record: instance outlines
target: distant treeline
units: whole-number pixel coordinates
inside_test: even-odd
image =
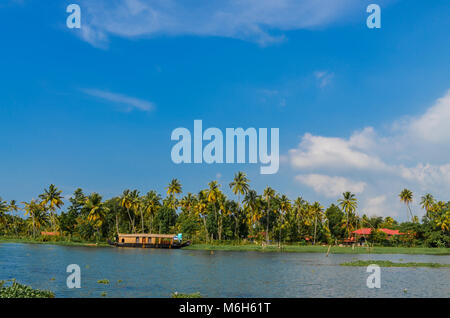
[[[346,192],[333,204],[326,209],[318,202],[311,203],[299,197],[293,201],[268,186],[260,195],[249,187],[249,181],[244,173],[238,172],[229,186],[236,198],[229,198],[222,191],[217,181],[210,182],[207,187],[196,194],[188,193],[182,196],[182,186],[176,178],[169,183],[165,198],[153,190],[143,195],[138,190],[125,190],[122,195],[105,201],[99,193],[85,194],[82,189],[77,189],[69,200],[69,204],[64,206],[62,192],[52,185],[41,194],[38,199],[19,204],[13,200],[8,203],[0,198],[0,235],[20,237],[41,237],[43,231],[60,233],[59,239],[78,241],[104,241],[115,238],[118,233],[183,233],[183,238],[197,242],[228,241],[244,242],[253,241],[272,244],[289,243],[320,244],[337,244],[349,237],[355,229],[366,227],[373,229],[372,233],[368,238],[369,242],[385,245],[406,246],[450,247],[450,202],[435,201],[432,195],[426,194],[421,199],[421,205],[426,212],[421,221],[411,212],[410,205],[413,195],[410,190],[404,189],[399,196],[406,206],[408,222],[399,223],[390,217],[369,217],[358,212],[358,203],[354,194]],[[397,229],[406,234],[388,239],[378,228]],[[26,218],[18,216],[18,210],[24,210]]]

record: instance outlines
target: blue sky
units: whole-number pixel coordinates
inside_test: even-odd
[[[406,213],[396,197],[403,187],[412,188],[417,198],[428,191],[447,201],[450,184],[450,133],[447,127],[450,116],[450,52],[449,25],[450,7],[447,0],[338,1],[225,1],[219,2],[195,1],[93,0],[66,1],[6,0],[0,4],[1,43],[0,56],[0,147],[2,155],[0,170],[0,197],[21,201],[36,198],[43,188],[54,182],[68,196],[78,187],[110,197],[130,188],[145,192],[153,188],[161,192],[172,178],[179,178],[185,192],[196,192],[213,179],[218,179],[229,194],[227,185],[236,171],[245,171],[258,192],[268,185],[294,198],[300,195],[310,201],[319,200],[325,205],[336,201],[342,191],[352,190],[360,200],[360,213],[391,215],[403,220]],[[170,158],[172,130],[178,127],[193,129],[193,119],[203,119],[203,127],[234,128],[280,128],[281,165],[277,175],[259,175],[259,165],[175,165]],[[372,2],[380,4],[382,11],[382,29],[367,29],[365,7]],[[66,6],[78,2],[82,11],[82,28],[78,30],[66,28]],[[415,214],[423,214],[416,205]]]

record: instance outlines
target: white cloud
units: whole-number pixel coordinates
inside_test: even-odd
[[[386,195],[382,195],[377,197],[369,198],[367,201],[363,209],[364,213],[369,216],[385,216],[392,215],[392,211],[389,211],[387,208],[386,199]]]
[[[83,89],[82,91],[87,94],[96,97],[100,98],[107,101],[122,105],[126,107],[128,112],[135,109],[142,111],[150,111],[154,109],[154,103],[137,98],[124,95],[96,89]]]
[[[83,39],[96,46],[104,45],[110,35],[130,38],[135,37],[145,37],[164,34],[172,36],[181,35],[214,36],[234,38],[258,43],[262,45],[266,45],[284,40],[282,31],[313,28],[331,24],[349,15],[353,15],[359,10],[363,11],[363,4],[350,0],[337,1],[333,0],[244,0],[240,1],[232,0],[215,1],[205,0],[190,1],[188,5],[184,0],[82,0],[84,19],[84,30],[82,34]]]
[[[322,175],[320,174],[309,174],[305,175],[296,175],[296,180],[308,186],[313,188],[315,192],[319,193],[327,197],[336,197],[342,194],[343,192],[348,191],[358,194],[363,192],[365,187],[366,187],[366,183],[362,182],[357,182],[343,177]]]
[[[349,191],[360,193],[359,199],[365,203],[361,208],[362,213],[384,215],[399,215],[403,218],[404,214],[399,212],[401,208],[397,194],[406,187],[414,191],[414,214],[419,215],[424,213],[419,206],[420,196],[426,193],[432,193],[437,197],[445,198],[450,191],[450,132],[448,128],[450,120],[450,90],[419,116],[400,119],[391,126],[395,129],[386,131],[383,137],[370,127],[354,132],[349,138],[317,136],[307,133],[303,136],[299,145],[288,152],[289,162],[294,169],[301,169],[308,173],[296,177],[296,179],[326,197],[340,196],[340,189],[347,187]],[[327,177],[338,173],[339,177]],[[356,182],[351,179],[358,178]]]
[[[373,135],[374,133],[372,128],[367,128],[360,132],[357,132],[347,140],[342,138],[332,137],[315,136],[308,133],[304,135],[298,148],[289,150],[292,165],[297,168],[325,168],[342,169],[347,168],[358,169],[385,170],[389,168],[383,161],[376,156],[364,151],[369,148],[373,142]]]
[[[421,116],[413,119],[406,123],[405,127],[406,133],[419,138],[427,142],[437,143],[450,142],[450,89],[445,96],[437,100],[438,101]]]

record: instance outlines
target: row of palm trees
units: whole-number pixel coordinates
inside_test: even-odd
[[[296,227],[298,233],[307,234],[304,229],[311,229],[313,242],[316,243],[319,227],[325,236],[330,236],[330,224],[323,207],[319,202],[309,203],[299,196],[293,202],[285,195],[280,194],[270,187],[266,187],[261,195],[249,187],[250,181],[244,172],[237,172],[228,186],[236,197],[237,201],[229,200],[223,192],[217,181],[211,181],[206,189],[201,190],[198,194],[187,193],[184,197],[178,198],[182,191],[181,183],[174,178],[166,188],[166,195],[164,199],[153,190],[142,196],[138,190],[125,190],[118,200],[121,207],[125,209],[129,224],[129,229],[134,233],[138,231],[136,221],[140,220],[140,230],[143,234],[146,229],[154,229],[153,222],[159,210],[163,207],[167,207],[173,210],[191,215],[203,224],[206,241],[214,239],[210,232],[207,221],[212,210],[217,229],[216,238],[222,241],[224,234],[224,218],[233,220],[234,237],[240,238],[240,222],[244,222],[252,233],[263,231],[266,243],[269,243],[270,227],[277,230],[280,240],[283,231],[287,226]],[[62,191],[58,190],[54,185],[50,185],[38,199],[27,202],[23,202],[25,214],[31,218],[33,236],[37,236],[35,231],[48,221],[53,232],[59,229],[56,211],[64,205]],[[87,219],[95,228],[98,234],[108,216],[112,215],[115,220],[115,232],[119,234],[120,214],[106,205],[99,194],[93,192],[81,202],[87,212]],[[348,192],[344,192],[342,197],[337,202],[344,215],[340,225],[348,238],[353,230],[362,226],[372,226],[367,218],[359,217],[356,213],[358,203],[355,194]],[[448,231],[450,223],[450,212],[440,213],[449,204],[440,201],[436,202],[431,194],[427,194],[422,197],[421,204],[426,211],[426,216],[430,219],[434,218],[443,231]],[[411,190],[405,189],[398,195],[407,207],[407,216],[414,222],[418,223],[418,218],[413,216],[410,205],[413,199]],[[0,218],[4,220],[3,215],[8,212],[14,213],[20,210],[15,201],[8,203],[0,199]]]

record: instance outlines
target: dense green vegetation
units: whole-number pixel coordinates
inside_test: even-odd
[[[34,289],[29,286],[20,284],[14,280],[6,282],[4,281],[0,281],[0,298],[54,298],[54,292],[49,291]]]
[[[239,172],[228,186],[236,197],[230,198],[225,195],[217,181],[210,182],[207,187],[196,194],[188,193],[182,196],[182,186],[177,179],[171,180],[164,198],[153,190],[143,195],[138,190],[125,190],[122,195],[105,200],[97,193],[85,194],[82,189],[77,189],[71,197],[68,204],[64,205],[62,192],[52,185],[34,200],[19,205],[13,200],[7,202],[0,199],[0,236],[13,241],[18,238],[35,242],[52,242],[62,244],[79,244],[94,243],[103,244],[109,239],[113,240],[118,233],[183,233],[183,239],[190,239],[194,244],[225,245],[231,242],[235,245],[255,245],[255,249],[265,245],[278,245],[288,251],[298,249],[297,245],[339,245],[356,229],[366,227],[374,229],[367,239],[371,246],[412,247],[450,247],[450,202],[437,201],[428,193],[421,198],[421,204],[426,213],[420,221],[409,206],[414,197],[410,190],[404,189],[398,197],[406,204],[408,221],[399,223],[390,217],[367,217],[363,211],[358,211],[358,202],[354,194],[347,192],[326,210],[319,202],[310,203],[300,197],[293,200],[269,187],[260,194],[250,188],[249,181],[244,173]],[[388,238],[379,228],[395,229],[406,234]],[[42,232],[59,232],[59,236],[41,235]],[[25,211],[25,218],[19,216],[18,210]]]
[[[388,261],[372,260],[364,261],[361,260],[357,261],[340,264],[343,266],[361,266],[365,267],[370,265],[373,264],[379,265],[381,267],[428,267],[437,268],[446,267],[450,267],[450,265],[446,264],[432,263],[418,263],[414,262],[404,263],[399,263]]]
[[[305,245],[301,245],[289,244],[279,247],[275,245],[264,246],[253,244],[195,244],[184,248],[186,250],[197,250],[220,251],[247,251],[270,252],[284,252],[307,253],[320,253],[341,254],[411,254],[434,255],[450,255],[450,248],[438,248],[416,247],[386,247],[382,246],[366,247],[337,246]]]

